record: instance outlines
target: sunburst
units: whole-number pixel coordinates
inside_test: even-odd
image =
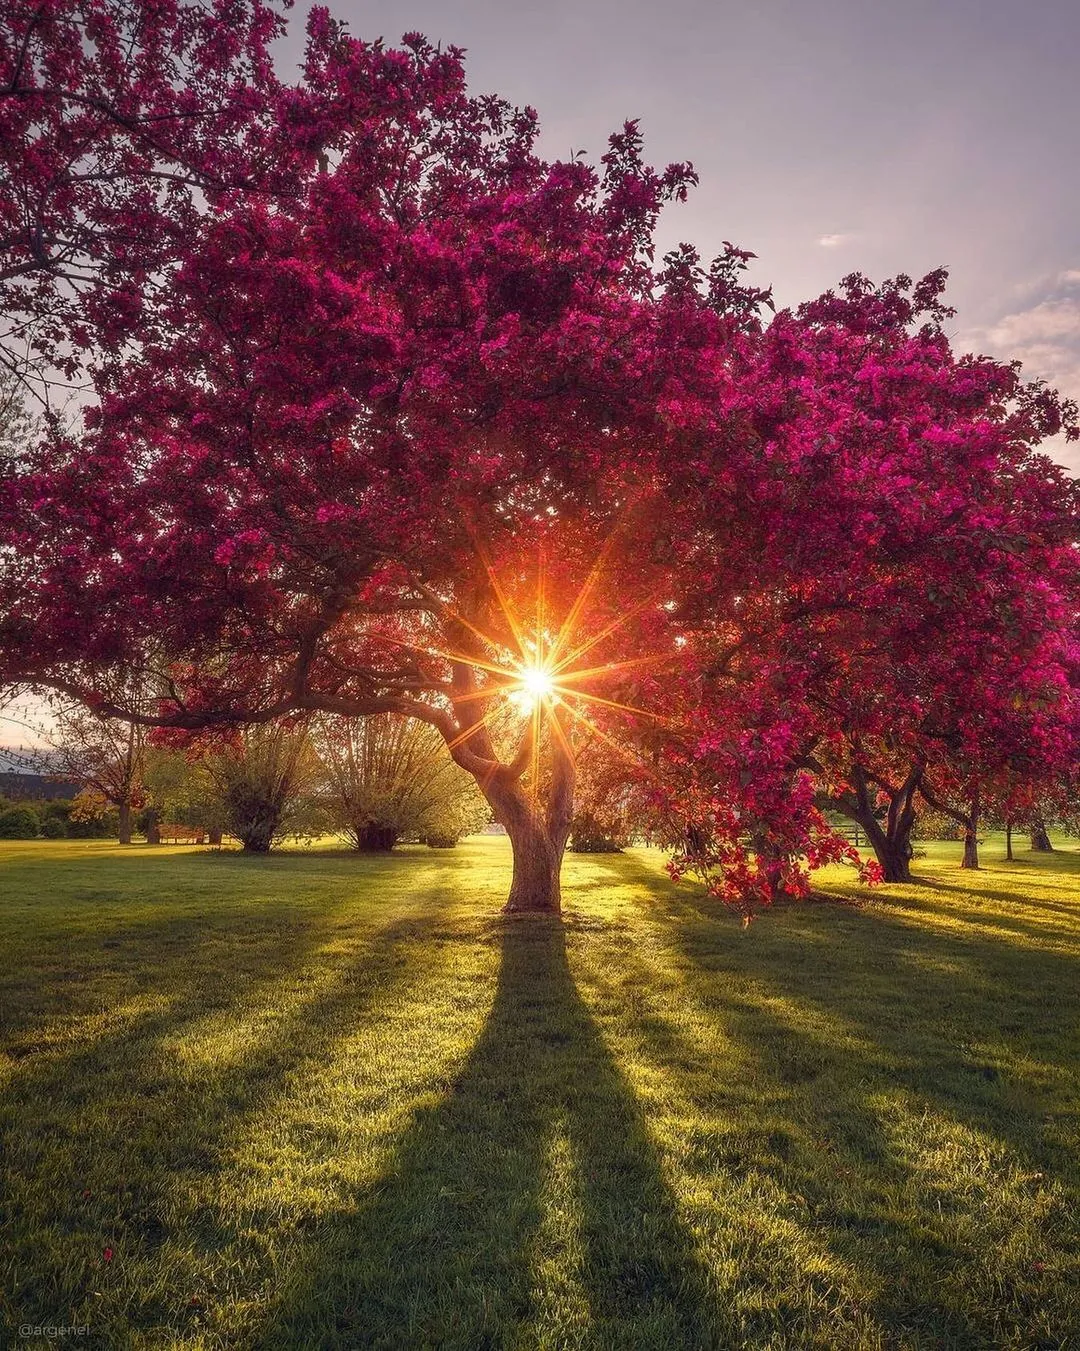
[[[530,665],[520,669],[518,687],[512,693],[511,697],[526,711],[531,711],[537,703],[551,700],[556,694],[555,678],[551,671],[540,666]]]
[[[481,642],[486,653],[404,644],[430,657],[464,664],[484,677],[478,688],[453,695],[453,704],[463,712],[472,701],[489,707],[475,720],[459,716],[462,729],[450,744],[451,748],[468,740],[477,731],[515,712],[531,724],[531,779],[534,792],[539,780],[539,760],[542,734],[546,729],[565,755],[576,758],[569,732],[571,725],[595,736],[619,755],[648,770],[630,750],[596,722],[593,713],[615,714],[670,726],[671,718],[597,692],[595,687],[633,670],[662,666],[683,656],[674,644],[671,650],[602,663],[588,657],[599,645],[660,599],[658,595],[647,596],[584,636],[586,615],[610,552],[610,539],[598,556],[586,580],[553,633],[543,556],[539,559],[533,614],[528,620],[516,611],[506,588],[485,549],[476,541],[476,550],[505,623],[503,639],[487,632],[441,597],[437,602],[444,614]]]

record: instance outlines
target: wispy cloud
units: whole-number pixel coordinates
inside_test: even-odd
[[[1043,286],[1044,298],[1026,308],[1007,313],[988,325],[958,333],[954,341],[955,350],[983,353],[1001,360],[1021,360],[1026,379],[1045,379],[1067,397],[1080,400],[1080,295],[1073,289],[1080,286],[1080,269],[1070,269],[1058,273]],[[1074,470],[1080,470],[1080,452],[1076,444],[1056,439],[1044,448]]]
[[[853,233],[833,233],[820,236],[817,240],[818,245],[825,248],[837,248],[853,241],[857,236]]]
[[[1018,350],[1032,348],[1053,350],[1058,347],[1067,348],[1080,341],[1080,298],[1067,298],[1045,300],[1028,309],[1006,315],[983,330],[986,339],[993,348]]]
[[[1020,359],[1029,378],[1045,378],[1072,396],[1080,395],[1080,277],[1080,268],[1070,268],[1032,281],[1027,289],[1036,303],[1011,310],[990,323],[957,334],[953,345],[959,350],[975,350],[1005,360]]]

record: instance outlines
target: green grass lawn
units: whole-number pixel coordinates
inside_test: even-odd
[[[0,845],[0,1037],[4,1344],[17,1344],[20,1324],[91,1325],[68,1345],[114,1348],[672,1348],[1080,1347],[1080,852],[1002,859],[990,841],[980,875],[958,870],[959,846],[929,846],[918,886],[875,890],[864,905],[809,903],[773,911],[746,930],[691,886],[672,887],[651,851],[567,860],[565,922],[498,915],[510,874],[506,841],[486,838],[447,854],[412,848],[379,860],[317,851],[268,857],[75,841]],[[865,896],[838,871],[822,883],[838,899]]]

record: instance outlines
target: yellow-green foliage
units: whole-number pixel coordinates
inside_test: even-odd
[[[928,845],[920,885],[879,891],[863,905],[812,903],[776,910],[745,930],[691,886],[672,887],[652,851],[568,860],[565,921],[498,915],[510,872],[506,840],[482,838],[444,856],[415,848],[373,859],[314,850],[261,857],[66,841],[0,845],[5,1320],[92,1325],[92,1347],[161,1348],[800,1348],[1070,1347],[1080,1328],[1080,854],[1021,855],[1009,866],[992,840],[981,875],[960,872],[958,845]],[[822,883],[835,898],[866,897],[839,871]]]
[[[311,793],[318,775],[318,763],[307,724],[269,723],[241,728],[232,742],[207,755],[203,763],[208,774],[215,784],[227,830],[250,850],[266,853],[273,843],[289,836],[295,839],[320,833],[322,824],[313,808]]]
[[[441,734],[433,727],[418,720],[384,714],[360,719],[325,719],[320,726],[318,742],[323,763],[324,798],[332,825],[357,848],[390,848],[402,837],[452,846],[463,835],[474,833],[491,817],[474,779],[455,764]]]

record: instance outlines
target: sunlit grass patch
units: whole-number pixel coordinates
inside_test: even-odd
[[[5,1322],[91,1324],[86,1346],[159,1347],[997,1347],[1066,1346],[1080,1324],[1080,990],[1080,854],[1026,855],[1006,865],[992,840],[982,874],[961,873],[956,846],[928,846],[919,884],[876,891],[858,907],[815,903],[776,910],[747,929],[692,887],[670,884],[654,851],[568,859],[565,921],[498,915],[510,864],[504,840],[480,839],[446,855],[415,849],[373,860],[320,850],[260,859],[179,848],[123,850],[94,841],[0,845],[0,968]],[[856,894],[840,869],[821,880],[824,893]]]

